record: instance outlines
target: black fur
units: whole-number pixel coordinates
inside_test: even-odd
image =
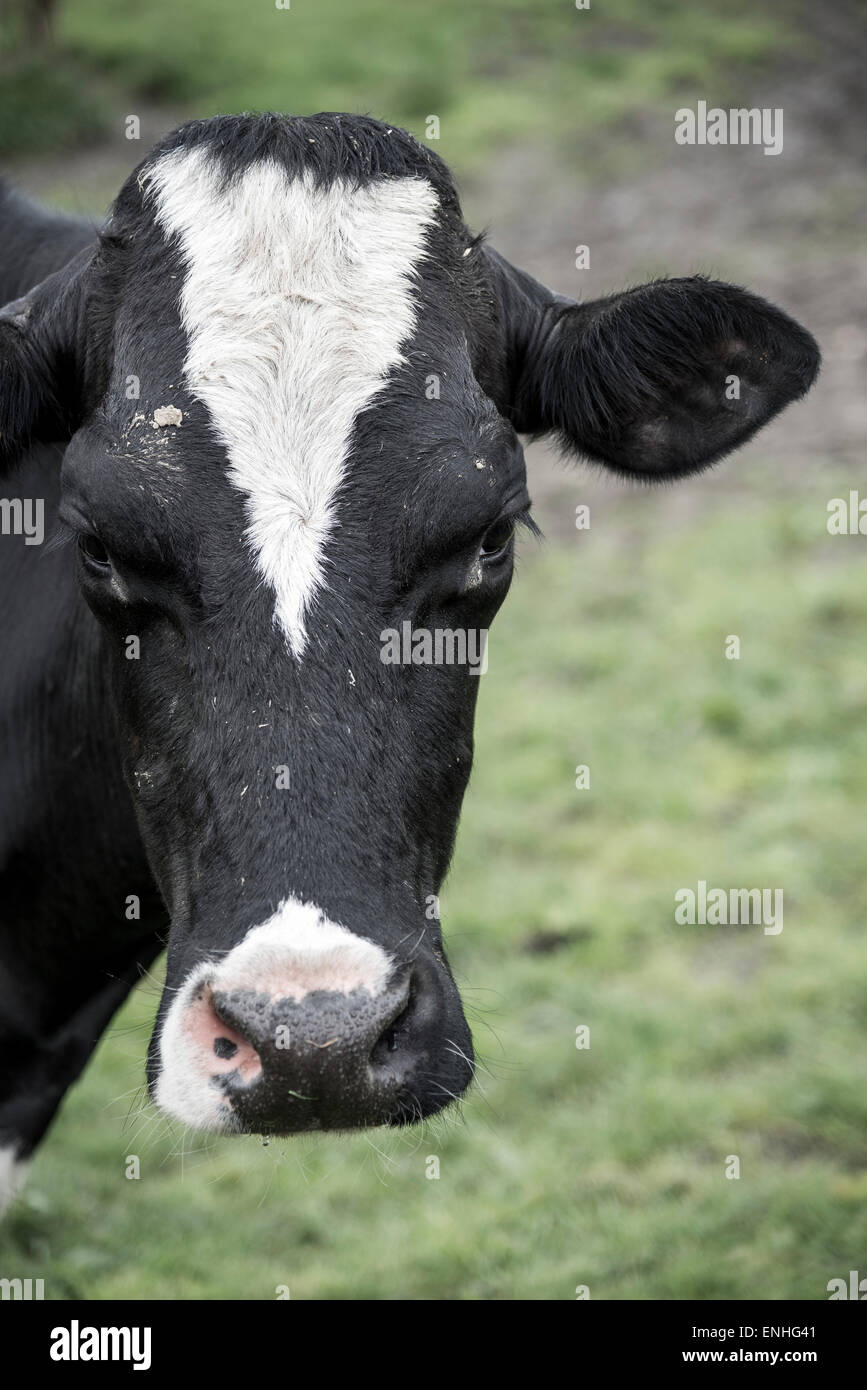
[[[619,472],[638,477],[674,477],[704,469],[736,447],[789,402],[806,394],[820,366],[818,350],[812,337],[782,311],[742,289],[695,277],[677,280],[661,280],[603,301],[566,310],[557,320],[532,371],[526,372],[517,409],[520,420],[523,400],[528,402],[525,428],[539,433],[553,428],[567,449],[597,458]],[[727,397],[726,385],[737,379],[737,393]]]

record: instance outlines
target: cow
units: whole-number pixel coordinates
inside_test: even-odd
[[[363,116],[264,114],[192,120],[161,140],[127,180],[102,227],[43,210],[5,183],[0,206],[0,444],[6,521],[43,515],[48,540],[10,524],[0,546],[0,760],[0,1148],[7,1196],[117,1008],[167,943],[166,978],[145,1065],[151,1099],[171,1119],[210,1133],[266,1135],[413,1124],[461,1097],[474,1077],[473,1044],[444,948],[437,905],[471,764],[478,669],[468,659],[386,660],[386,633],[485,634],[511,583],[515,530],[532,523],[521,437],[553,436],[564,452],[644,483],[679,479],[715,463],[811,386],[820,364],[816,341],[795,320],[745,289],[701,277],[662,279],[585,304],[551,292],[466,228],[452,176],[437,155],[406,132]]]

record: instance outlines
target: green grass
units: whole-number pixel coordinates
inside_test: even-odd
[[[611,491],[575,541],[526,548],[513,591],[495,627],[479,706],[477,762],[443,908],[448,940],[486,1070],[460,1121],[429,1124],[425,1132],[295,1141],[206,1141],[146,1119],[125,1132],[120,1094],[138,1085],[157,986],[145,986],[125,1009],[41,1153],[0,1248],[3,1272],[45,1278],[49,1298],[271,1298],[282,1284],[298,1299],[570,1299],[586,1283],[594,1299],[826,1298],[827,1280],[863,1266],[867,1237],[867,1094],[863,1082],[863,1038],[867,1015],[863,809],[867,786],[867,684],[862,649],[867,607],[859,540],[826,535],[825,501],[850,485],[823,465],[785,491],[758,472],[749,492],[733,497],[713,477],[683,484],[697,502],[688,521],[672,515],[663,493]],[[785,930],[675,926],[673,893],[702,879],[716,885],[783,887]],[[126,1154],[142,1155],[142,1179],[124,1178]],[[589,762],[591,790],[574,789],[574,767]],[[741,661],[724,660],[727,634],[741,636]],[[590,1025],[590,1050],[575,1049],[576,1025]],[[741,1179],[725,1178],[726,1156],[740,1157]],[[425,1179],[427,1156],[440,1157],[440,1180]]]
[[[106,133],[122,139],[124,115],[136,112],[137,102],[164,104],[193,115],[268,109],[302,113],[328,109],[370,112],[425,136],[426,117],[437,114],[442,124],[437,150],[465,171],[491,157],[492,149],[537,138],[568,160],[580,146],[584,168],[587,164],[586,132],[662,102],[669,129],[675,102],[703,95],[726,100],[735,73],[779,55],[792,43],[789,3],[759,15],[750,0],[729,0],[722,22],[718,5],[678,0],[623,0],[578,12],[569,0],[447,0],[436,5],[423,0],[295,0],[283,11],[270,0],[239,9],[237,0],[153,0],[147,5],[118,6],[114,0],[78,0],[61,7],[57,38],[60,51],[47,59],[53,82],[66,61],[94,74],[114,92],[115,115],[105,122]],[[79,127],[77,106],[46,91],[39,97],[44,148],[65,147]],[[30,105],[12,88],[0,85],[0,152],[17,154],[12,119],[30,120]],[[86,101],[90,84],[84,80],[78,101]],[[90,133],[90,117],[80,126],[82,140]]]
[[[55,154],[64,153],[102,138],[109,127],[112,111],[108,98],[95,96],[90,89],[86,71],[68,63],[53,65],[30,59],[17,64],[10,72],[0,71],[0,154],[19,157],[50,151]]]

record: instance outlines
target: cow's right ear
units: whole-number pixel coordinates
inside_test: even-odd
[[[55,441],[68,439],[76,427],[80,406],[86,353],[84,327],[85,282],[93,255],[88,249],[34,287],[27,295],[0,308],[0,464],[16,458],[31,440]]]
[[[658,281],[600,300],[580,304],[556,295],[486,247],[502,327],[508,395],[500,407],[520,433],[556,435],[566,451],[594,460],[621,474],[646,481],[668,480],[705,468],[741,444],[786,405],[804,395],[816,377],[820,359],[818,346],[807,330],[775,306],[737,286],[695,277]]]

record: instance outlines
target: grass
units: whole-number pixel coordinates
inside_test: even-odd
[[[20,128],[51,153],[92,136],[94,121],[101,120],[106,137],[123,138],[124,118],[143,102],[197,115],[252,109],[368,111],[425,136],[427,117],[437,115],[442,127],[436,149],[466,172],[490,158],[492,149],[539,138],[568,161],[580,146],[585,169],[593,145],[586,133],[663,101],[669,128],[676,103],[704,95],[727,100],[734,74],[778,56],[792,44],[789,2],[758,15],[750,0],[729,0],[723,23],[716,4],[673,0],[625,0],[579,12],[569,0],[448,0],[435,6],[424,0],[315,0],[296,0],[281,10],[270,0],[240,10],[235,0],[195,0],[180,7],[175,0],[153,0],[146,6],[119,6],[111,0],[78,0],[61,6],[56,51],[49,55],[34,103],[18,82],[0,84],[0,154],[21,152]]]
[[[715,477],[684,483],[696,505],[673,518],[666,493],[611,491],[588,532],[525,553],[511,595],[494,629],[479,707],[477,761],[444,905],[447,936],[486,1068],[461,1120],[433,1122],[420,1134],[209,1143],[146,1118],[124,1130],[125,1092],[138,1085],[157,986],[149,982],[132,998],[67,1103],[0,1244],[3,1273],[45,1278],[47,1297],[269,1299],[285,1284],[295,1299],[571,1299],[584,1283],[594,1299],[826,1299],[826,1282],[863,1265],[867,1234],[867,1105],[862,1062],[867,1003],[863,821],[867,759],[867,681],[860,647],[867,611],[858,539],[827,536],[824,506],[850,484],[824,464],[784,491],[759,472],[749,494],[729,495]],[[713,885],[783,887],[786,924],[778,937],[752,927],[675,926],[673,893],[702,879]],[[591,789],[574,789],[576,764],[591,765]],[[127,1154],[141,1155],[141,1180],[124,1178]],[[741,660],[724,659],[728,634],[741,636]],[[590,1049],[575,1049],[577,1025],[590,1026]],[[740,1158],[740,1179],[725,1178],[728,1156]],[[440,1161],[439,1180],[425,1177],[430,1155]]]
[[[29,57],[7,72],[0,68],[0,155],[21,157],[37,154],[47,150],[58,155],[105,137],[113,112],[108,97],[97,97],[88,89],[88,74],[73,63],[49,64]]]

